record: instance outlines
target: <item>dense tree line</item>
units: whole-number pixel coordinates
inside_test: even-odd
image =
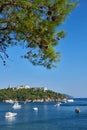
[[[52,101],[56,101],[60,99],[64,99],[65,97],[66,96],[60,93],[55,92],[51,90],[48,90],[44,91],[44,89],[38,89],[40,88],[36,89],[35,88],[25,89],[18,89],[8,88],[6,89],[1,89],[0,92],[0,101],[9,100],[10,99],[14,100],[23,101],[30,100],[31,101],[38,100],[42,100],[43,98],[43,101],[48,101],[46,100]]]

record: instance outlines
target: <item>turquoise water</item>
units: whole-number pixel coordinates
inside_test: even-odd
[[[87,99],[75,99],[75,101],[71,103],[63,103],[59,106],[61,107],[55,107],[56,102],[44,103],[25,103],[27,104],[20,103],[22,106],[22,108],[17,110],[12,109],[12,104],[6,103],[0,103],[0,130],[87,130]],[[14,118],[7,119],[5,118],[5,114],[7,111],[16,112],[17,112],[17,116]],[[79,114],[75,113],[75,108],[76,108],[79,107],[81,111]],[[38,111],[34,111],[33,108],[34,107],[38,107]]]

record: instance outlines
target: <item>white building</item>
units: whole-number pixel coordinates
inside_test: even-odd
[[[18,89],[16,90],[21,89],[29,89],[31,87],[28,85],[19,85],[21,86],[17,86],[12,89]]]
[[[44,91],[47,91],[48,90],[47,87],[44,87]]]

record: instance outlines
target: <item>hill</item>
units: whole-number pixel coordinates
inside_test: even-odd
[[[14,100],[21,101],[26,101],[26,100],[31,102],[38,101],[57,101],[65,99],[66,97],[64,94],[58,93],[51,90],[45,90],[45,92],[43,88],[28,88],[24,89],[26,88],[20,89],[6,88],[8,89],[1,89],[0,92],[0,101],[11,100],[9,99],[16,101]]]

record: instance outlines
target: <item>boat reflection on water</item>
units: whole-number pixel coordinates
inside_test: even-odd
[[[10,118],[5,118],[8,122],[12,122],[15,121],[16,117],[8,117]]]

